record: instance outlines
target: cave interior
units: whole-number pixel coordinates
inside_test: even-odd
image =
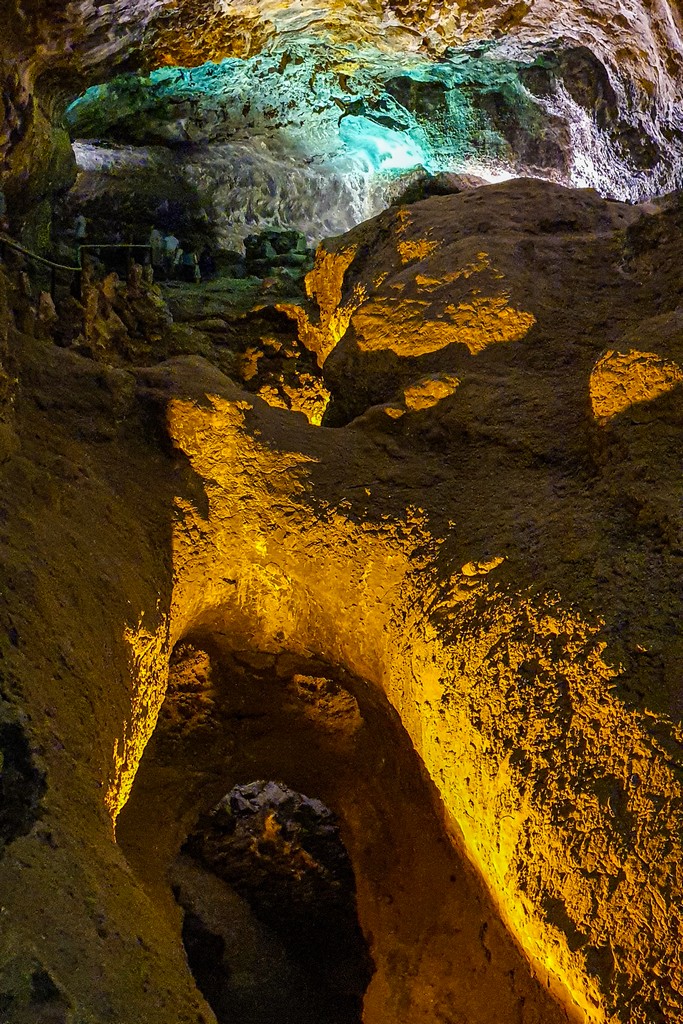
[[[176,0],[4,0],[7,18],[0,49],[0,851],[0,1024],[679,1024],[683,1019],[683,496],[680,455],[683,420],[683,9],[676,0],[446,0],[441,4],[402,0]]]

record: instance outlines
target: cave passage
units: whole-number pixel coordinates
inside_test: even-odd
[[[347,230],[381,211],[417,177],[453,172],[473,174],[490,181],[512,176],[535,135],[547,135],[546,116],[521,80],[522,63],[488,56],[490,45],[464,51],[455,58],[434,62],[412,53],[390,55],[367,47],[355,54],[355,65],[350,65],[348,47],[336,48],[314,40],[302,40],[281,51],[260,53],[248,59],[232,58],[194,68],[163,67],[147,75],[125,74],[87,90],[66,111],[66,118],[81,174],[69,204],[107,227],[112,202],[125,214],[134,192],[137,216],[145,223],[163,202],[181,204],[186,228],[205,219],[223,250],[240,249],[246,235],[265,228],[293,228],[304,233],[310,244]],[[536,145],[535,162],[554,170],[563,163],[560,149],[546,140]]]
[[[294,229],[303,233],[309,245],[344,232],[381,211],[420,181],[427,195],[430,187],[457,189],[463,181],[482,183],[520,176],[536,176],[630,196],[637,187],[603,129],[610,90],[608,74],[596,58],[550,46],[520,51],[514,59],[491,41],[453,48],[438,61],[412,52],[386,54],[367,45],[355,51],[304,38],[244,59],[231,58],[190,68],[163,66],[147,75],[127,73],[89,89],[69,106],[64,119],[74,143],[80,178],[66,202],[70,215],[84,213],[97,227],[102,240],[123,224],[144,234],[164,217],[185,234],[203,230],[222,251],[240,251],[246,236],[265,229]]]
[[[121,231],[139,232],[138,243],[162,220],[187,237],[201,236],[220,252],[241,252],[245,238],[258,231],[292,229],[302,232],[309,246],[352,229],[420,185],[423,194],[516,177],[540,177],[573,186],[592,187],[613,198],[635,200],[672,186],[680,161],[677,150],[667,154],[649,143],[643,126],[626,125],[613,76],[588,48],[555,42],[513,48],[488,40],[451,48],[438,59],[407,51],[389,54],[371,46],[339,47],[305,35],[246,58],[233,57],[192,67],[162,66],[148,74],[128,72],[90,88],[70,104],[65,115],[79,170],[78,181],[66,199],[63,216],[86,215],[102,242]]]
[[[205,4],[192,0],[8,0],[0,53],[3,124],[0,140],[0,564],[0,1024],[548,1024],[672,1024],[683,1021],[683,695],[680,589],[683,528],[679,450],[683,409],[683,36],[683,2],[571,0],[567,3],[267,0]]]
[[[476,876],[443,825],[439,801],[393,709],[375,688],[324,662],[289,654],[235,650],[218,631],[189,638],[174,652],[167,696],[117,827],[117,841],[151,898],[173,921],[198,985],[221,1023],[234,1018],[259,1024],[329,1021],[338,1024],[417,1024],[426,1020],[465,1020],[470,1024],[524,1020],[552,1024],[565,1019],[513,943]]]
[[[372,975],[372,963],[356,917],[355,877],[334,816],[319,800],[312,800],[276,782],[263,780],[235,787],[208,815],[203,816],[171,869],[174,892],[184,910],[183,937],[189,964],[200,988],[221,1024],[237,1019],[247,1024],[312,1024],[323,1020],[332,1024],[361,1024],[363,996]]]

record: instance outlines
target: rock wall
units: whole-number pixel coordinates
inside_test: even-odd
[[[176,195],[192,194],[225,247],[237,249],[254,226],[294,226],[314,241],[343,232],[381,211],[419,174],[469,173],[492,181],[521,176],[540,177],[579,187],[593,186],[606,196],[635,201],[680,186],[683,146],[676,115],[634,106],[623,71],[613,72],[588,48],[565,39],[540,41],[488,40],[448,49],[442,56],[408,51],[389,53],[377,46],[335,45],[313,36],[299,38],[275,37],[263,53],[188,68],[162,68],[147,76],[119,76],[86,92],[66,112],[82,173],[70,203],[98,221],[111,200],[121,207],[120,195],[135,192],[143,180],[161,205],[173,190]]]
[[[437,790],[448,827],[483,879],[516,943],[572,1019],[620,1024],[675,1020],[681,1015],[680,898],[681,832],[680,573],[681,533],[679,449],[681,419],[680,200],[635,208],[538,182],[519,181],[397,208],[322,249],[308,283],[311,305],[294,313],[303,344],[317,353],[334,402],[324,427],[311,426],[300,414],[271,408],[196,355],[141,368],[108,366],[21,333],[5,313],[18,388],[13,412],[19,445],[3,463],[2,714],[11,769],[29,782],[23,805],[30,811],[0,860],[4,909],[1,991],[10,1023],[51,1018],[158,1022],[208,1019],[182,960],[177,923],[131,871],[113,840],[111,822],[125,803],[163,700],[169,652],[192,633],[213,637],[257,658],[318,658],[348,670],[388,699]]]
[[[137,352],[94,343],[86,353],[52,346],[49,302],[36,309],[21,264],[0,278],[0,518],[4,585],[0,597],[0,892],[0,1010],[10,1023],[211,1021],[184,961],[177,918],[131,868],[113,836],[164,700],[170,651],[192,633],[229,638],[231,647],[265,658],[317,658],[350,672],[388,701],[438,793],[445,826],[478,873],[529,968],[569,1018],[598,1024],[652,1024],[682,1017],[683,966],[680,957],[682,719],[680,690],[681,427],[680,195],[635,208],[539,182],[521,181],[395,208],[320,249],[305,302],[281,302],[333,397],[322,428],[287,409],[274,409],[226,376],[234,361],[213,349],[141,368]],[[13,231],[35,247],[48,247],[53,199],[70,186],[75,168],[61,113],[86,86],[121,71],[278,51],[307,34],[350,48],[442,58],[449,47],[496,37],[499,59],[529,61],[524,87],[553,116],[572,116],[571,159],[625,169],[651,194],[673,185],[680,139],[680,12],[676,6],[526,3],[308,7],[264,3],[218,10],[206,5],[117,0],[115,4],[10,4],[0,60],[3,117],[1,178]],[[368,1015],[390,1004],[398,1022],[424,1020],[426,1002],[400,1003],[387,952],[386,988],[368,1000]],[[514,1003],[526,1024],[555,1015],[525,974],[524,998]],[[461,1011],[466,1024],[483,1024],[481,1006]],[[394,91],[418,108],[421,101],[405,83]]]

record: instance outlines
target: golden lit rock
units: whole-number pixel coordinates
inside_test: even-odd
[[[295,385],[282,380],[277,385],[269,384],[263,385],[258,392],[259,397],[263,398],[270,406],[303,413],[311,425],[320,426],[326,409],[330,399],[330,394],[321,381],[309,374],[301,373],[298,377]]]
[[[668,361],[653,353],[632,350],[627,353],[609,351],[597,362],[591,373],[590,382],[590,392],[593,415],[602,423],[638,404],[651,401],[669,392],[683,380],[683,371],[677,363]]]
[[[407,264],[417,261],[421,261],[433,253],[439,246],[438,241],[422,238],[409,238],[411,221],[409,211],[401,207],[398,212],[399,234],[397,248],[402,263]]]
[[[262,650],[314,649],[340,659],[367,678],[381,678],[466,841],[468,852],[496,893],[506,920],[529,955],[557,986],[558,995],[577,1006],[587,1021],[607,1020],[604,998],[595,975],[606,945],[622,970],[633,972],[640,956],[632,922],[645,943],[653,942],[651,862],[664,855],[659,834],[660,804],[673,824],[681,794],[676,776],[652,743],[643,715],[625,709],[613,692],[619,669],[604,662],[599,620],[591,622],[549,597],[520,597],[488,577],[503,565],[501,556],[479,558],[463,566],[461,576],[428,585],[429,544],[419,509],[403,522],[389,518],[379,530],[353,523],[339,507],[321,524],[311,516],[302,500],[312,468],[292,457],[288,474],[274,451],[250,439],[246,418],[217,396],[208,410],[176,404],[171,417],[171,433],[208,484],[209,518],[187,517],[175,543],[180,571],[175,599],[180,614],[191,607],[195,620],[226,622],[225,615]],[[226,560],[241,583],[234,594],[215,569]],[[225,477],[225,454],[232,451],[249,472]],[[637,807],[639,830],[634,833],[628,824]],[[675,955],[668,968],[678,978],[681,967]],[[671,871],[679,855],[678,845],[669,851]],[[291,538],[286,548],[276,543],[283,531]],[[324,593],[315,589],[315,579],[328,580]],[[357,609],[362,609],[363,633],[357,631]],[[642,775],[642,756],[648,759],[647,775]],[[279,484],[271,487],[276,464]],[[603,906],[597,918],[589,908]]]
[[[230,57],[246,58],[260,51],[275,34],[275,26],[252,10],[235,11],[190,0],[180,0],[160,21],[152,34],[149,58],[152,66],[169,66],[194,67],[209,61],[219,62]]]
[[[354,313],[352,321],[357,336],[359,348],[363,351],[380,351],[388,349],[401,356],[415,356],[438,351],[452,344],[465,344],[473,356],[493,344],[522,340],[535,321],[532,314],[516,309],[509,304],[509,296],[505,294],[491,297],[472,294],[469,299],[457,306],[449,304],[444,307],[439,319],[429,319],[437,311],[426,302],[408,299],[402,300],[371,298]]]
[[[453,251],[437,238],[424,239],[420,222],[400,208],[377,218],[377,225],[390,224],[396,238],[398,261],[386,254],[392,268],[377,277],[359,261],[353,284],[342,291],[343,284],[356,269],[355,258],[359,243],[317,251],[316,267],[307,277],[307,292],[320,307],[320,326],[313,325],[302,307],[292,307],[287,313],[298,320],[301,344],[317,352],[321,366],[352,326],[355,343],[362,352],[392,351],[405,358],[436,352],[453,344],[465,344],[473,356],[494,343],[521,341],[535,322],[534,314],[514,306],[509,292],[500,289],[504,274],[496,268],[487,252],[476,251],[453,268]],[[370,230],[364,227],[357,231],[361,238]],[[436,233],[433,224],[428,232]]]
[[[131,653],[131,676],[134,681],[134,688],[131,698],[131,711],[122,736],[116,738],[112,755],[113,775],[104,799],[114,824],[128,797],[144,750],[154,730],[166,689],[168,657],[168,626],[166,620],[162,620],[161,625],[152,633],[148,632],[140,622],[139,628],[127,630],[125,638]]]
[[[403,398],[407,410],[411,412],[421,411],[432,407],[442,400],[448,397],[454,393],[460,382],[458,378],[452,375],[435,375],[422,379],[404,390]]]
[[[311,322],[305,310],[300,306],[281,304],[277,307],[298,322],[300,342],[310,351],[316,354],[319,366],[323,365],[327,357],[345,333],[354,310],[364,297],[363,288],[357,289],[353,296],[341,305],[342,285],[346,271],[356,255],[356,247],[352,245],[339,251],[330,252],[321,247],[317,250],[315,266],[306,277],[306,290],[309,298],[315,299],[319,309],[319,323]]]
[[[365,1024],[451,1019],[549,1024],[650,1024],[682,1017],[683,755],[680,613],[681,475],[680,213],[676,201],[636,207],[537,181],[517,181],[415,203],[408,220],[395,209],[320,247],[305,297],[281,304],[322,369],[296,347],[292,326],[271,307],[267,329],[240,315],[204,319],[203,354],[165,350],[164,317],[149,322],[163,337],[131,346],[130,298],[141,284],[107,281],[79,307],[101,344],[51,343],[20,269],[6,262],[1,295],[2,422],[12,442],[3,447],[0,517],[3,532],[0,869],[3,915],[0,991],[10,1024],[69,1017],[127,1023],[212,1020],[186,965],[178,911],[165,873],[202,811],[224,796],[223,781],[263,765],[267,780],[288,773],[337,797],[358,879],[359,915],[378,960],[362,1009]],[[276,356],[297,366],[290,375],[261,378],[262,364]],[[632,351],[610,349],[616,324]],[[280,823],[268,816],[268,842],[282,839]],[[405,263],[399,242],[415,242],[417,257]]]

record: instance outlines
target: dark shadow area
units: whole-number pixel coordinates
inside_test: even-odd
[[[0,972],[0,1020],[10,1019],[21,1024],[68,1024],[73,1019],[69,1000],[59,988],[50,974],[37,960],[18,957],[4,964]]]
[[[321,1019],[332,1024],[360,1024],[363,996],[372,974],[372,963],[357,920],[355,882],[349,857],[342,842],[337,819],[320,801],[312,800],[277,783],[260,781],[234,788],[209,814],[202,817],[173,867],[174,895],[184,910],[183,941],[196,982],[221,1024],[238,1019],[246,1024],[317,1024]],[[254,952],[247,965],[246,952],[250,946]]]
[[[45,779],[33,762],[28,741],[19,723],[1,723],[0,728],[0,850],[20,836],[27,834],[39,816],[40,802],[46,790]]]

